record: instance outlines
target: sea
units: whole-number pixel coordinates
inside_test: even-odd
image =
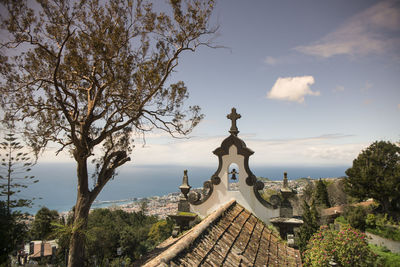
[[[202,187],[204,181],[209,180],[216,170],[216,166],[212,167],[157,165],[138,165],[130,164],[119,169],[115,177],[107,183],[97,198],[92,207],[97,208],[124,204],[142,198],[165,195],[169,193],[178,192],[182,179],[184,170],[188,169],[189,184],[194,188]],[[75,203],[77,186],[76,167],[73,163],[41,163],[33,167],[32,173],[40,182],[30,185],[20,193],[19,197],[35,197],[34,204],[31,208],[24,208],[22,211],[34,214],[43,206],[59,212],[69,211]],[[284,171],[288,172],[288,178],[291,180],[306,177],[315,178],[341,177],[345,175],[345,170],[351,166],[331,166],[313,167],[291,166],[256,166],[251,168],[252,172],[258,177],[264,177],[273,180],[282,180]],[[89,182],[93,185],[93,180]]]

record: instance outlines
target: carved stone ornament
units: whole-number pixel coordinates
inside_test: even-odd
[[[210,180],[204,182],[204,188],[202,193],[192,191],[189,193],[188,198],[189,203],[193,205],[200,205],[207,201],[213,193],[215,185],[219,185],[221,183],[221,179],[219,176],[221,172],[223,164],[223,156],[229,155],[231,146],[236,146],[237,154],[243,156],[243,162],[244,172],[247,176],[245,179],[245,185],[254,188],[250,191],[253,191],[256,198],[262,205],[270,209],[276,209],[278,204],[272,204],[262,198],[259,192],[264,188],[264,183],[257,180],[256,176],[252,172],[249,167],[249,158],[254,152],[246,146],[245,142],[236,135],[239,133],[236,122],[237,119],[241,118],[240,114],[236,113],[236,109],[232,107],[232,112],[226,116],[231,120],[230,136],[224,139],[220,146],[212,152],[218,157],[219,162],[217,171],[211,176]]]
[[[203,190],[202,194],[198,192],[194,191],[191,191],[188,195],[188,199],[189,203],[195,205],[199,205],[205,202],[211,195],[213,193],[214,185],[218,185],[221,181],[221,180],[218,176],[214,175],[213,175],[210,180],[205,181],[203,184]]]

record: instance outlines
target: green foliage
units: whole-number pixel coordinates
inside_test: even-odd
[[[176,214],[178,215],[185,216],[194,216],[192,217],[197,216],[197,214],[192,212],[186,212],[180,211]]]
[[[331,230],[328,227],[322,226],[319,231],[314,234],[307,246],[307,250],[303,254],[304,262],[304,266],[328,266],[330,261],[332,260],[341,266],[347,267],[360,266],[373,266],[375,260],[375,256],[368,246],[365,234],[357,230],[350,227],[345,227],[339,231]]]
[[[399,208],[400,194],[399,181],[400,183],[400,147],[393,143],[384,141],[376,141],[366,149],[362,151],[354,161],[352,167],[345,171],[348,177],[345,180],[345,187],[347,192],[352,196],[360,199],[373,198],[379,202],[385,212],[389,212]]]
[[[1,162],[0,169],[0,197],[5,199],[8,211],[10,213],[12,209],[31,206],[33,199],[25,198],[19,196],[20,191],[30,185],[39,181],[33,176],[28,174],[35,163],[29,156],[24,147],[18,140],[17,136],[13,133],[9,132],[4,138],[4,141],[0,143],[0,158]]]
[[[266,228],[267,226],[268,230],[270,230],[280,242],[287,242],[285,239],[284,241],[280,235],[279,229],[273,225],[267,225]]]
[[[365,220],[366,226],[366,227],[371,228],[375,228],[376,226],[376,217],[373,213],[369,213],[368,215],[367,213],[367,216]]]
[[[7,209],[6,203],[2,201],[0,201],[0,237],[1,235],[0,242],[0,264],[8,262],[8,254],[11,252],[11,248],[9,246],[11,243],[11,236],[9,232],[9,230],[13,222],[8,214]]]
[[[309,182],[305,187],[303,191],[303,197],[302,195],[303,200],[307,202],[308,203],[312,203],[314,195],[315,187],[315,186],[314,182]]]
[[[261,197],[267,201],[270,201],[270,197],[273,195],[277,195],[278,192],[275,190],[268,188],[264,188],[261,193]]]
[[[168,219],[166,220],[161,220],[154,224],[153,225],[150,229],[148,236],[149,240],[153,242],[154,244],[158,244],[162,241],[170,237],[173,229],[174,223],[172,220]]]
[[[314,204],[313,203],[310,207],[305,200],[304,201],[303,206],[303,212],[302,216],[304,223],[299,228],[297,236],[298,240],[298,244],[300,251],[304,251],[305,250],[309,240],[313,235],[319,228],[319,223],[320,217],[318,212]]]
[[[389,239],[397,241],[400,241],[400,229],[386,226],[388,227],[378,228],[368,228],[365,230],[373,234]]]
[[[18,211],[19,208],[26,207],[30,207],[35,198],[26,198],[20,194],[22,190],[28,187],[28,185],[38,182],[34,176],[28,174],[35,162],[29,156],[15,134],[11,132],[4,137],[4,141],[0,143],[0,222],[0,264],[8,261],[8,254],[17,250],[26,237],[27,233],[27,228],[23,220],[26,219],[24,214]]]
[[[113,0],[109,1],[87,0],[70,1],[66,0],[32,1],[16,1],[1,1],[1,26],[2,36],[0,47],[0,104],[3,110],[1,121],[9,124],[14,122],[25,135],[37,155],[51,143],[58,145],[59,152],[64,150],[70,152],[77,164],[77,199],[74,221],[75,227],[83,220],[82,228],[86,227],[86,223],[91,205],[106,184],[115,177],[117,168],[130,161],[129,155],[134,147],[132,134],[143,134],[154,129],[160,129],[172,135],[188,135],[203,117],[199,105],[187,106],[185,102],[189,95],[185,82],[171,79],[179,64],[178,60],[187,52],[194,52],[201,46],[210,47],[217,27],[210,27],[209,21],[215,1],[188,0],[184,1],[168,1],[160,10],[147,1],[127,1]],[[71,238],[70,258],[73,266],[84,266],[83,236],[74,233]],[[87,172],[92,166],[94,170],[92,176]]]
[[[34,221],[33,221],[30,233],[32,241],[33,240],[44,240],[49,239],[55,228],[52,224],[53,223],[57,223],[59,220],[59,215],[57,211],[55,210],[50,210],[46,207],[42,207],[36,214],[35,217]]]
[[[375,218],[375,223],[377,227],[381,228],[385,227],[388,221],[388,214],[378,214]]]
[[[0,266],[9,266],[9,254],[15,251],[20,248],[19,245],[25,240],[27,233],[27,229],[26,224],[22,220],[24,219],[24,215],[17,211],[13,211],[9,214],[7,207],[7,203],[3,201],[0,201]]]
[[[397,241],[400,241],[400,226],[395,224],[392,220],[393,219],[388,220],[388,214],[378,214],[376,215],[371,213],[367,215],[367,217],[365,221],[367,229],[365,230],[367,231],[374,234],[379,236]]]
[[[128,257],[119,257],[115,259],[110,262],[110,267],[115,267],[128,266],[132,266],[131,263],[132,265],[132,260]]]
[[[344,216],[350,225],[354,228],[361,230],[361,231],[365,231],[366,225],[367,213],[366,209],[360,206],[347,206],[344,211]]]
[[[371,244],[369,244],[370,249],[378,256],[377,261],[377,266],[388,267],[398,267],[400,262],[400,254],[398,253],[393,253],[384,247],[378,246]]]
[[[335,219],[335,223],[342,224],[342,225],[345,224],[349,224],[345,217],[344,216],[340,216]]]
[[[156,242],[160,242],[169,237],[168,230],[170,227],[172,230],[171,222],[163,220],[159,221],[153,216],[146,216],[142,211],[135,213],[128,213],[121,210],[97,209],[90,212],[86,237],[86,253],[92,257],[88,259],[90,265],[115,259],[117,256],[117,248],[121,248],[123,258],[134,261],[151,250],[156,244]]]
[[[319,179],[316,183],[316,187],[314,197],[314,201],[316,205],[326,208],[330,207],[329,199],[328,195],[327,186],[323,180],[321,179]]]
[[[257,180],[259,180],[263,182],[267,182],[272,180],[271,179],[266,177],[257,177]]]

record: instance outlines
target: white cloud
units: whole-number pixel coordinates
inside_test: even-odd
[[[310,85],[314,84],[314,80],[313,76],[301,76],[297,77],[278,78],[272,88],[267,94],[267,98],[274,99],[291,101],[300,103],[304,103],[304,97],[307,95],[312,95],[316,96],[320,95],[320,91],[313,91],[310,89]]]
[[[250,166],[280,166],[284,165],[291,166],[326,166],[351,165],[352,160],[358,155],[361,150],[368,146],[368,144],[347,142],[353,136],[337,134],[330,134],[319,136],[304,138],[276,139],[275,140],[255,139],[255,135],[245,135],[240,136],[255,153],[250,159]],[[190,139],[178,140],[174,139],[169,142],[160,142],[155,138],[149,141],[145,147],[140,146],[136,146],[132,153],[130,162],[126,163],[126,166],[155,165],[205,166],[218,166],[218,158],[211,152],[219,147],[226,136],[214,136],[212,137],[195,137]],[[57,157],[54,155],[55,149],[51,149],[39,160],[39,164],[44,162],[51,163],[75,163],[66,153],[62,153]],[[160,139],[166,140],[162,136]]]
[[[262,140],[240,136],[255,153],[250,159],[250,166],[267,166],[296,165],[313,166],[320,165],[325,166],[329,165],[333,166],[338,165],[351,165],[353,159],[369,144],[353,143],[348,143],[348,135],[333,134],[321,136],[297,139],[271,140]],[[218,166],[218,158],[211,152],[219,147],[225,136],[218,136],[206,138],[196,138],[165,144],[150,145],[146,148],[137,147],[133,152],[132,164],[139,165],[155,165],[159,164],[164,165],[201,166]]]
[[[306,54],[327,58],[337,55],[362,55],[374,53],[381,53],[389,51],[399,52],[398,48],[400,44],[400,39],[398,35],[400,27],[400,10],[399,1],[382,1],[352,17],[336,30],[328,34],[320,40],[309,45],[295,47],[296,50]]]

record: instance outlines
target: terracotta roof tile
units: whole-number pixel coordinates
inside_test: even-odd
[[[369,200],[357,203],[346,205],[335,206],[330,208],[323,209],[322,212],[322,216],[328,216],[335,215],[335,214],[339,215],[343,213],[346,206],[357,206],[368,207],[368,206],[376,204],[376,203],[373,199],[369,199]]]
[[[302,266],[299,251],[289,247],[280,241],[264,223],[247,210],[233,200],[229,203],[224,205],[180,238],[180,240],[158,256],[147,262],[146,266],[253,266]]]

